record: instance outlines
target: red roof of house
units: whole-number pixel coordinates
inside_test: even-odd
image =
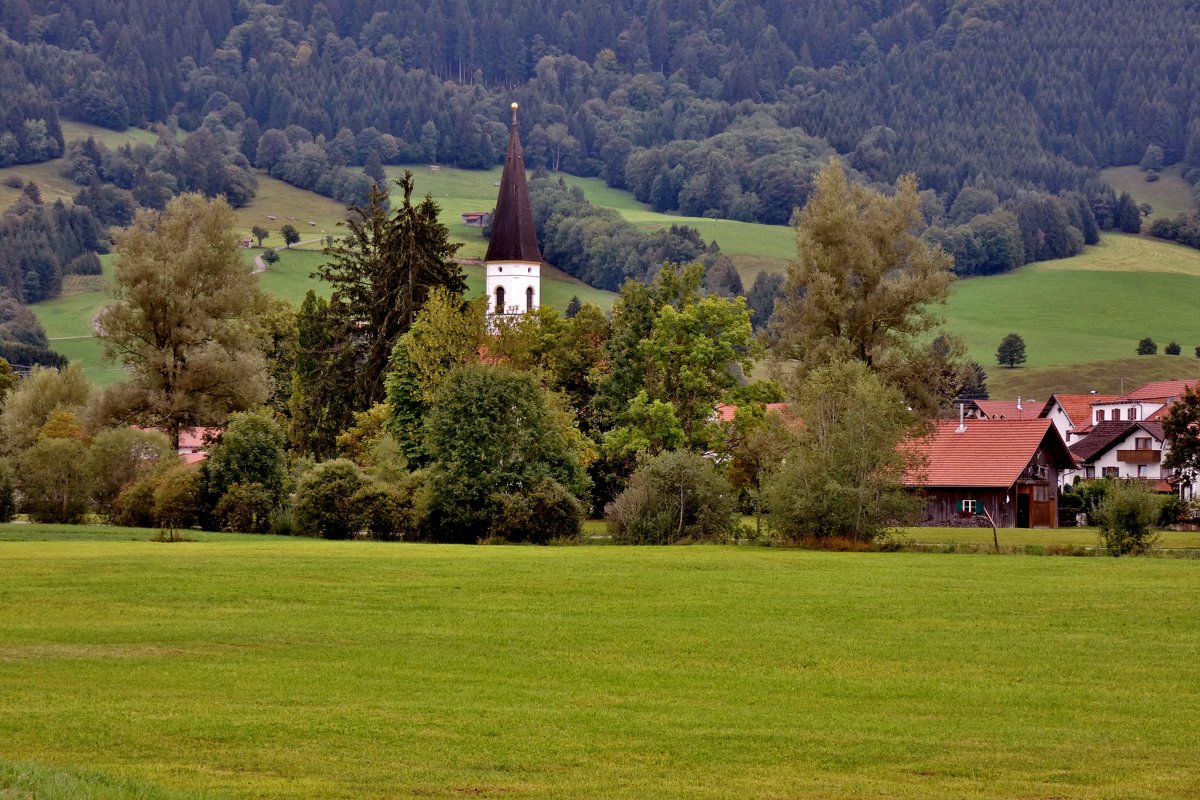
[[[718,403],[715,410],[718,422],[732,422],[735,418],[738,407],[732,404]],[[769,403],[764,405],[767,411],[773,411],[785,416],[789,416],[789,408],[787,403]]]
[[[206,450],[214,439],[222,433],[222,428],[193,427],[180,429],[179,449],[197,449]]]
[[[1027,402],[1022,404],[1017,401],[997,400],[974,400],[975,405],[990,419],[1029,419],[1036,418],[1039,408],[1035,402],[1032,406]]]
[[[1144,400],[1156,400],[1182,396],[1186,388],[1194,388],[1200,381],[1196,380],[1168,380],[1148,383],[1136,389],[1109,402],[1128,402]]]
[[[912,471],[903,478],[905,485],[915,487],[983,487],[1006,488],[1013,485],[1043,445],[1060,469],[1074,468],[1074,460],[1049,418],[968,420],[963,431],[959,433],[959,422],[951,420],[937,421],[931,434],[908,444],[926,462],[923,468]]]
[[[1053,404],[1057,401],[1068,417],[1073,429],[1080,429],[1092,425],[1092,412],[1091,407],[1093,403],[1103,403],[1115,401],[1117,396],[1089,394],[1055,394],[1047,401],[1040,416],[1049,416]]]

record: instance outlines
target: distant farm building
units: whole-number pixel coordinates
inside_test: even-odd
[[[483,228],[487,226],[491,221],[492,216],[490,212],[468,212],[461,215],[461,220],[462,224],[473,227]]]

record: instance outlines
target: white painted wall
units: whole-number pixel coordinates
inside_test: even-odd
[[[527,310],[527,289],[533,288],[532,307],[528,310],[536,310],[541,305],[540,282],[540,264],[533,264],[529,262],[489,262],[485,264],[487,294],[489,299],[488,314],[497,314],[496,301],[498,288],[504,288],[504,310],[500,313],[513,314],[524,314]]]

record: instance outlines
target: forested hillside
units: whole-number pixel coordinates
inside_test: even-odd
[[[887,186],[906,171],[919,175],[930,238],[952,252],[960,275],[994,274],[1034,260],[1075,255],[1104,228],[1141,229],[1143,211],[1096,179],[1099,167],[1127,164],[1180,165],[1189,183],[1200,179],[1200,3],[1166,0],[1130,12],[1124,3],[997,0],[796,0],[616,0],[612,3],[440,0],[402,10],[389,0],[0,0],[0,90],[13,99],[0,114],[0,166],[81,154],[62,138],[60,118],[118,128],[163,124],[206,136],[180,155],[213,167],[214,179],[203,182],[151,151],[95,154],[95,180],[84,168],[80,185],[111,183],[126,194],[88,195],[97,214],[141,185],[161,205],[168,194],[193,188],[241,202],[254,193],[249,167],[344,202],[362,201],[385,164],[437,162],[475,169],[496,164],[504,148],[509,101],[518,100],[529,165],[595,176],[662,211],[782,225],[807,199],[813,174],[831,155],[840,154],[858,180]]]
[[[1163,148],[1167,164],[1200,158],[1200,126],[1195,101],[1200,73],[1200,7],[1185,0],[1142,5],[1136,14],[1117,0],[1087,2],[943,0],[798,1],[618,0],[609,3],[434,0],[424,10],[397,9],[391,0],[286,0],[280,4],[227,0],[5,0],[0,6],[5,90],[23,91],[30,82],[68,116],[115,127],[161,120],[173,112],[190,128],[223,93],[264,129],[297,125],[326,138],[371,129],[399,137],[408,150],[462,165],[492,163],[502,142],[503,106],[511,94],[526,103],[531,153],[577,172],[608,171],[619,184],[630,152],[679,140],[701,141],[725,131],[737,120],[763,111],[786,128],[800,128],[852,156],[854,166],[884,181],[914,169],[926,185],[948,192],[976,176],[1030,183],[1053,190],[1079,186],[1089,168],[1137,162],[1151,143]],[[33,95],[7,112],[38,117]],[[43,113],[53,139],[53,114]]]

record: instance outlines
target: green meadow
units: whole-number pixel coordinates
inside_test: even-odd
[[[1161,170],[1158,181],[1150,182],[1145,181],[1146,173],[1137,166],[1112,167],[1101,171],[1100,178],[1109,183],[1118,194],[1128,192],[1138,204],[1149,203],[1153,210],[1146,222],[1162,217],[1173,217],[1178,214],[1195,210],[1195,201],[1190,183],[1181,176],[1181,167],[1177,165]]]
[[[452,547],[225,535],[175,544],[128,540],[129,530],[78,540],[23,525],[6,526],[20,540],[0,543],[0,726],[0,796],[347,798],[433,797],[610,798],[1123,798],[1200,797],[1195,659],[1200,646],[1198,561],[1172,559],[1040,558],[980,555],[848,554],[738,547]]]
[[[944,312],[949,330],[963,335],[972,354],[993,377],[1009,371],[995,365],[995,351],[1004,336],[1014,331],[1026,341],[1027,364],[1015,373],[1035,368],[1124,359],[1134,356],[1138,341],[1147,335],[1157,342],[1161,351],[1171,339],[1182,345],[1184,355],[1173,359],[1178,373],[1200,374],[1200,362],[1193,358],[1195,346],[1200,345],[1200,316],[1195,313],[1200,304],[1200,250],[1133,236],[1108,233],[1098,245],[1071,259],[1033,264],[1004,275],[968,279],[957,282]]]

